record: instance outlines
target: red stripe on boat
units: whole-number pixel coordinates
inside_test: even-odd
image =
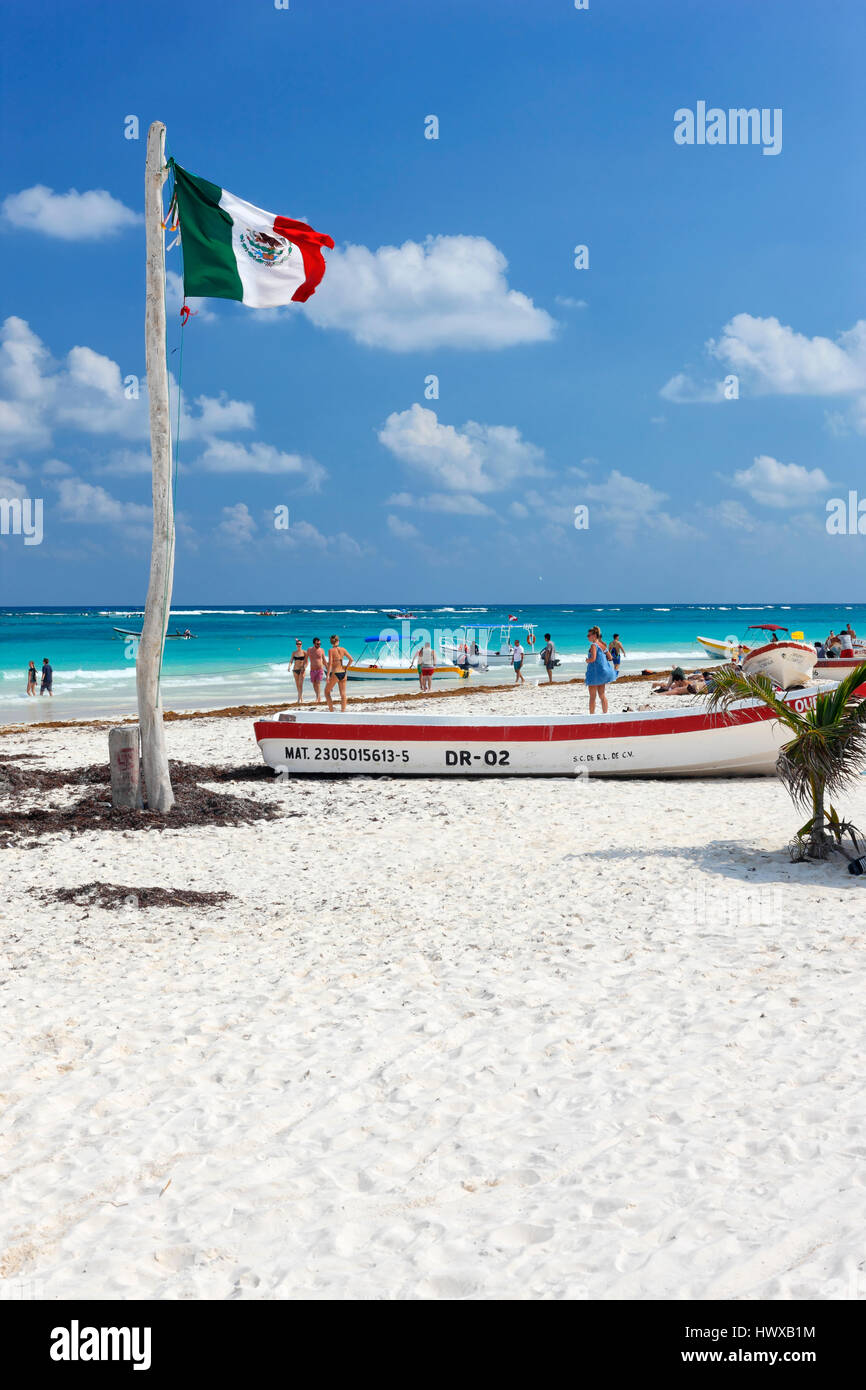
[[[703,730],[761,721],[775,717],[771,709],[757,708],[733,712],[730,718],[720,714],[697,713],[693,715],[668,716],[651,720],[636,720],[613,724],[606,722],[566,725],[433,725],[355,724],[336,720],[319,722],[263,721],[254,724],[256,740],[274,739],[287,742],[320,738],[358,741],[375,740],[449,742],[551,742],[645,736]]]

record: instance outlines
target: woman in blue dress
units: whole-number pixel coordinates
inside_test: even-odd
[[[596,625],[588,631],[587,636],[591,643],[587,657],[587,665],[585,682],[589,689],[589,714],[595,714],[597,696],[601,698],[601,711],[605,714],[609,711],[605,688],[606,684],[616,680],[617,674],[601,636],[600,630]]]

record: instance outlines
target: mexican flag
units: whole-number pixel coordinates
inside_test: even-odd
[[[187,297],[211,297],[233,299],[256,308],[274,307],[294,301],[306,301],[315,291],[326,269],[321,247],[334,248],[332,237],[315,231],[305,223],[263,211],[214,184],[193,175],[172,161],[184,267],[184,292]]]

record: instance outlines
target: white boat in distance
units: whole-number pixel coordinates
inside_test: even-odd
[[[266,764],[287,774],[507,776],[532,775],[664,777],[755,775],[772,775],[780,747],[792,737],[761,701],[740,701],[727,712],[711,712],[697,704],[681,709],[626,712],[606,715],[517,716],[439,715],[400,713],[343,714],[291,713],[255,722],[255,737]],[[785,700],[800,712],[813,705],[819,692],[833,688],[831,683],[786,693]]]
[[[444,660],[459,666],[480,670],[511,665],[514,649],[511,624],[502,624],[499,630],[499,636],[493,649],[493,633],[496,629],[485,629],[488,634],[487,644],[483,646],[476,642],[451,643],[442,642],[442,655]],[[523,649],[525,658],[535,654],[535,637],[534,624],[525,624],[522,629],[527,635]]]

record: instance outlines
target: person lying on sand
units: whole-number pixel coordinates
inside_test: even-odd
[[[667,682],[658,684],[652,687],[654,693],[683,693],[674,691],[673,687],[678,684],[685,686],[685,674],[683,669],[676,665],[672,670]]]

